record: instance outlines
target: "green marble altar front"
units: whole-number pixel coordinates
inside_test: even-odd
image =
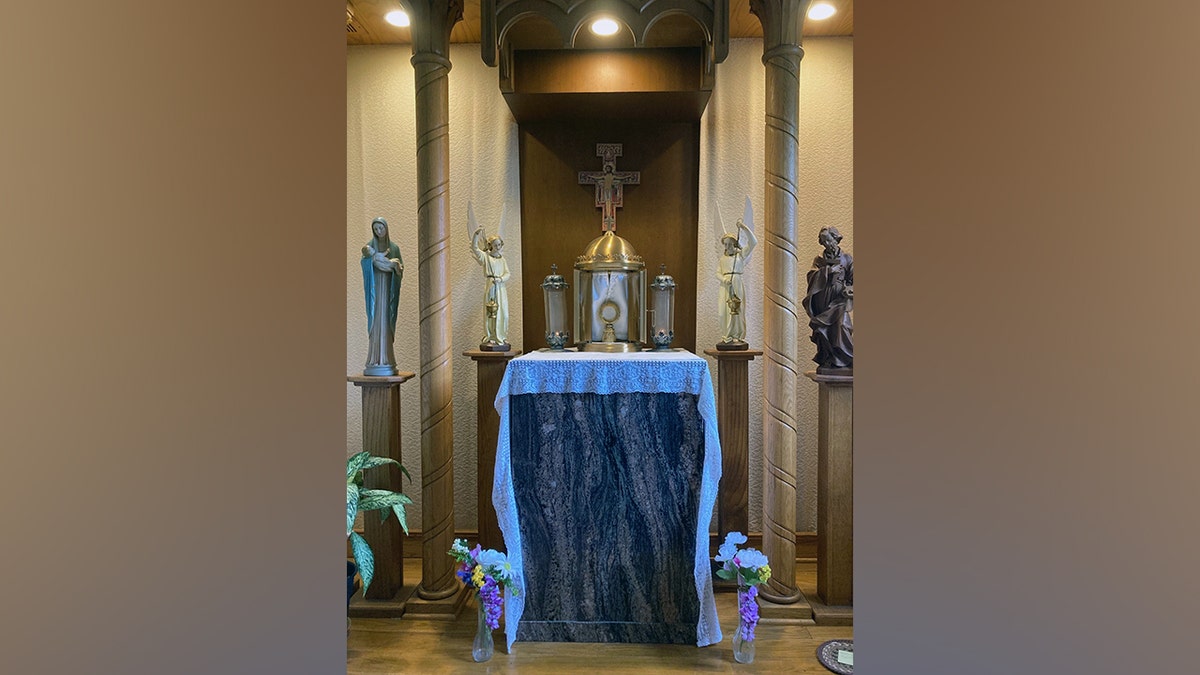
[[[699,605],[693,575],[696,524],[703,451],[703,430],[694,395],[686,394],[526,394],[514,397],[512,408],[512,463],[528,587],[518,640],[561,641],[695,643]]]
[[[708,560],[708,536],[721,461],[708,363],[691,353],[567,354],[534,353],[511,361],[496,400],[502,420],[493,497],[509,556],[522,568],[523,593],[505,603],[508,640],[709,644],[720,640]]]

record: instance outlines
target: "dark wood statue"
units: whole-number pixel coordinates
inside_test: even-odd
[[[818,348],[813,360],[818,364],[818,373],[851,370],[853,366],[853,330],[851,314],[853,303],[853,256],[841,251],[840,244],[842,237],[835,227],[827,227],[820,230],[818,241],[824,248],[823,254],[813,259],[813,268],[807,274],[807,292],[802,304],[810,318],[811,340]]]

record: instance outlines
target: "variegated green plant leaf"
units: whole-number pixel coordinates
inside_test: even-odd
[[[369,452],[363,451],[351,456],[347,461],[347,478],[348,482],[352,480],[356,473],[362,469],[364,465],[371,457]]]
[[[347,501],[346,512],[347,522],[346,520],[347,536],[351,534],[359,507],[359,488],[354,483],[348,483],[346,490]]]
[[[374,563],[373,554],[368,544],[364,538],[356,533],[351,533],[350,540],[355,561],[363,581],[363,590],[364,598],[374,573]]]
[[[389,508],[397,504],[405,505],[413,503],[407,495],[386,490],[374,489],[365,489],[359,491],[359,501],[358,508],[363,511]]]
[[[411,475],[407,469],[399,462],[393,459],[384,457],[372,456],[362,467],[363,470],[374,468],[386,464],[393,464],[397,465],[403,475],[411,481],[412,480]]]
[[[386,464],[400,464],[397,460],[391,458],[378,456],[370,456],[364,463],[361,468],[364,469],[369,469]]]
[[[406,518],[406,514],[403,505],[397,504],[392,506],[392,509],[398,519],[403,531],[406,535],[409,534]],[[388,512],[384,511],[385,515]]]

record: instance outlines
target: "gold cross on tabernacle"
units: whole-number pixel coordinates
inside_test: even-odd
[[[628,184],[640,184],[640,171],[616,171],[615,166],[616,158],[622,156],[622,144],[612,143],[599,143],[597,147],[596,156],[603,158],[602,171],[578,172],[578,184],[595,184],[595,206],[602,208],[602,232],[615,231],[616,209],[623,207],[623,185]]]

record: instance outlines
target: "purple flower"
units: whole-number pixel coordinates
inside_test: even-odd
[[[755,637],[755,629],[759,616],[759,609],[755,598],[757,595],[757,587],[751,586],[747,591],[739,591],[739,613],[741,620],[742,640],[753,640]]]
[[[479,601],[484,611],[486,623],[489,629],[493,630],[498,629],[500,616],[502,611],[502,601],[499,586],[494,579],[489,576],[485,578],[483,587],[479,591]]]

